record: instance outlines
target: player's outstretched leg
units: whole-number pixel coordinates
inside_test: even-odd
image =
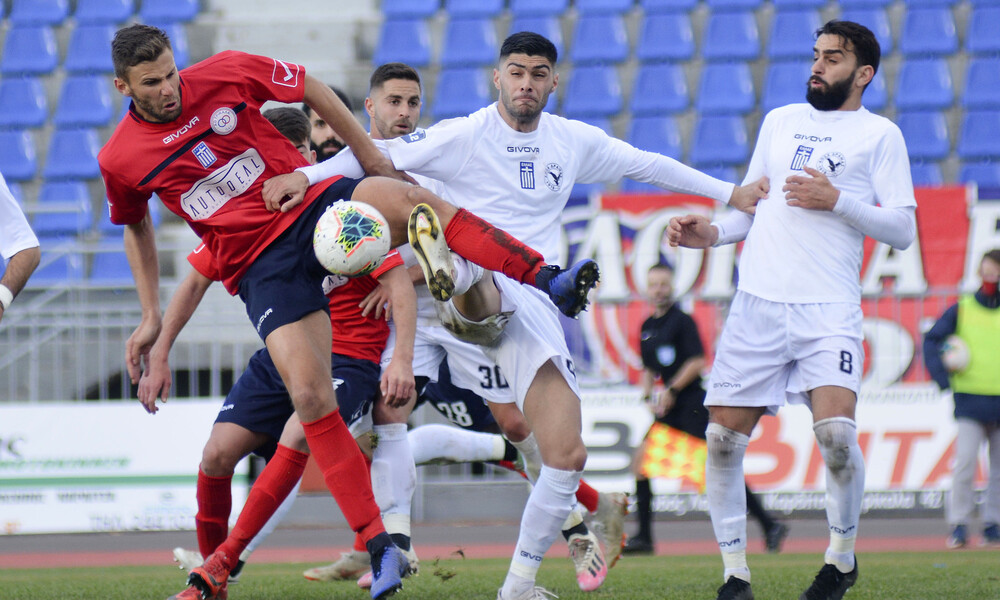
[[[809,588],[801,594],[799,600],[841,600],[848,589],[852,588],[858,577],[858,571],[857,560],[855,556],[853,569],[849,572],[843,573],[834,564],[825,564],[818,573]]]
[[[565,270],[555,265],[547,265],[541,268],[535,279],[535,287],[546,293],[559,310],[568,317],[576,318],[589,304],[588,292],[596,286],[600,278],[598,264],[591,259],[583,259],[570,268]]]

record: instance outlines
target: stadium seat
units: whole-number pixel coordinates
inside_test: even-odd
[[[155,22],[148,24],[156,26],[165,31],[170,39],[176,65],[180,70],[189,65],[188,39],[185,25],[180,22]]]
[[[1000,111],[969,111],[964,115],[957,147],[958,156],[963,159],[980,159],[985,158],[1000,159]]]
[[[949,135],[945,116],[941,111],[922,111],[901,112],[897,115],[896,120],[905,140],[910,159],[930,161],[942,160],[948,156],[950,149]]]
[[[776,9],[780,10],[787,9],[818,9],[822,8],[827,4],[827,0],[772,0],[772,3]]]
[[[631,95],[630,108],[633,116],[658,115],[680,112],[688,108],[689,103],[688,90],[682,65],[668,63],[640,64],[635,80],[635,84]]]
[[[656,61],[680,61],[689,60],[694,55],[694,41],[691,20],[685,12],[651,13],[643,19],[635,53],[637,58],[641,61],[651,62]]]
[[[621,186],[620,190],[623,192],[636,193],[662,193],[665,191],[654,185],[634,180],[630,178],[623,178],[621,182]]]
[[[576,0],[575,5],[576,9],[582,14],[601,13],[608,13],[623,14],[629,11],[634,4],[634,0]]]
[[[461,68],[459,69],[446,69],[441,71],[438,78],[431,113],[436,120],[467,115],[489,104],[491,100],[486,71],[479,68]]]
[[[737,174],[736,168],[731,166],[717,165],[706,165],[699,168],[703,173],[720,180],[729,182],[740,183],[741,181]]]
[[[744,114],[751,111],[755,106],[755,97],[752,76],[749,64],[742,63],[708,63],[702,67],[695,107],[701,114]]]
[[[805,102],[807,84],[810,74],[811,62],[805,61],[797,62],[772,62],[768,65],[761,98],[761,109],[766,113],[775,108],[789,104]]]
[[[621,90],[615,67],[600,65],[577,67],[570,73],[568,90],[563,101],[563,113],[569,118],[596,117],[610,117],[621,111],[623,105]]]
[[[82,235],[88,232],[91,225],[90,220],[91,214],[84,211],[84,205],[79,205],[75,208],[49,210],[34,213],[30,226],[39,238],[58,236],[70,236],[74,237]]]
[[[9,17],[10,23],[15,26],[56,26],[61,25],[68,15],[68,0],[13,0],[11,11]]]
[[[112,251],[94,253],[89,279],[91,283],[99,285],[131,285],[134,281],[125,251]]]
[[[39,80],[33,77],[17,78],[0,78],[0,127],[13,128],[42,127],[48,117],[48,112],[45,91]]]
[[[199,12],[199,0],[142,0],[139,15],[140,20],[145,23],[164,23],[187,22],[193,20]]]
[[[27,181],[34,178],[37,170],[37,162],[34,142],[30,132],[23,130],[15,131],[0,131],[0,172],[7,181]]]
[[[385,18],[425,18],[434,16],[440,6],[440,0],[382,0],[381,5],[381,12]]]
[[[800,59],[809,56],[814,42],[813,34],[821,25],[819,14],[816,10],[778,10],[772,17],[768,48],[768,57],[773,60],[778,59]]]
[[[878,111],[884,109],[888,103],[888,96],[887,87],[885,81],[884,72],[880,69],[877,73],[864,92],[862,99],[863,106],[872,111]]]
[[[75,28],[70,37],[66,59],[63,66],[69,73],[113,73],[113,65],[109,49],[115,33],[115,26],[106,24],[98,24],[96,25],[82,25]]]
[[[842,2],[844,10],[839,19],[853,21],[863,25],[870,29],[875,35],[880,45],[882,57],[886,56],[893,51],[893,36],[888,17],[886,11],[882,8],[871,6],[855,8],[849,8]]]
[[[538,33],[544,36],[552,42],[556,47],[559,57],[564,57],[564,47],[561,27],[557,17],[553,16],[530,16],[528,17],[515,17],[512,21],[509,34],[525,31]]]
[[[630,123],[627,141],[634,146],[640,149],[665,155],[679,160],[682,156],[682,146],[680,133],[675,117],[649,116],[647,117],[634,117]]]
[[[414,67],[424,67],[430,64],[431,56],[430,33],[427,21],[420,19],[387,19],[382,24],[379,38],[380,42],[376,48],[373,59],[375,64],[384,64],[390,62],[404,62]]]
[[[524,16],[558,16],[564,13],[569,7],[569,0],[510,0],[510,11],[515,17]]]
[[[576,65],[603,63],[621,63],[629,57],[629,43],[623,19],[620,15],[600,14],[584,14],[577,22],[573,39],[573,45],[570,52],[571,59]]]
[[[446,25],[443,50],[439,62],[442,67],[455,67],[496,64],[499,49],[492,18],[452,18]]]
[[[747,132],[742,117],[734,115],[708,115],[696,119],[689,158],[690,163],[697,167],[718,166],[741,164],[746,161],[749,151]]]
[[[904,56],[938,56],[952,54],[958,49],[958,40],[954,21],[950,9],[938,7],[928,8],[908,8],[904,19],[900,41],[900,49]]]
[[[995,162],[980,162],[964,163],[961,167],[959,175],[959,181],[963,183],[975,182],[984,187],[1000,187],[1000,161]]]
[[[976,6],[972,11],[969,18],[966,40],[966,48],[970,53],[995,55],[1000,54],[1000,35],[996,32],[1000,31],[1000,6]]]
[[[492,17],[502,12],[505,4],[505,0],[445,0],[445,11],[450,18],[481,17]]]
[[[65,127],[99,127],[108,125],[112,117],[112,100],[111,93],[112,85],[110,81],[101,76],[78,76],[68,76],[64,81],[59,101],[53,120],[56,126]]]
[[[707,5],[712,12],[716,12],[740,10],[753,10],[763,3],[759,0],[705,0]]]
[[[93,218],[92,205],[86,184],[81,181],[69,181],[53,182],[49,181],[43,184],[39,193],[39,198],[32,224],[37,235],[44,237],[67,235],[79,235],[90,230]]]
[[[130,18],[135,11],[134,0],[77,0],[74,16],[77,24],[115,24],[122,23]]]
[[[1000,109],[1000,58],[991,58],[975,57],[970,61],[965,82],[965,88],[962,98],[962,104],[967,109]]]
[[[916,186],[939,186],[943,184],[943,176],[939,164],[932,162],[911,161],[910,167],[912,183]]]
[[[100,142],[96,131],[92,129],[56,129],[51,138],[43,175],[48,179],[80,179],[95,178],[100,176],[97,160],[97,154],[100,148]]]
[[[71,250],[75,242],[66,238],[43,238],[39,240],[42,253],[40,265],[31,276],[31,287],[40,287],[59,286],[69,282],[78,282],[84,279],[84,266],[82,254]]]
[[[53,71],[58,63],[58,57],[55,37],[52,29],[44,26],[12,27],[7,33],[4,43],[2,55],[0,59],[0,74],[7,76],[21,74],[47,74]]]
[[[754,60],[760,55],[760,42],[754,14],[749,11],[745,12],[731,12],[713,13],[709,15],[702,46],[702,57],[706,60]]]
[[[690,11],[698,5],[698,0],[639,0],[640,5],[647,16],[655,13],[668,12]]]
[[[875,7],[882,8],[886,7],[892,4],[893,0],[842,0],[838,3],[844,8],[871,8]]]
[[[908,59],[901,64],[895,97],[898,110],[928,109],[945,109],[952,105],[954,97],[950,72],[947,61],[941,58]]]

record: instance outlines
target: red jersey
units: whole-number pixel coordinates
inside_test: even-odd
[[[336,177],[309,189],[303,202],[285,214],[268,212],[261,195],[263,181],[308,164],[298,151],[261,114],[259,109],[266,101],[301,102],[304,96],[305,71],[302,66],[274,59],[227,50],[179,72],[182,114],[170,123],[151,123],[141,118],[132,106],[98,156],[108,198],[112,223],[135,224],[145,216],[149,199],[155,192],[167,208],[188,222],[217,259],[221,280],[230,292],[236,294],[239,279],[256,257],[289,226]]]
[[[389,327],[385,320],[362,316],[359,304],[378,284],[377,278],[395,266],[403,265],[402,259],[396,250],[392,250],[380,266],[369,275],[353,278],[330,274],[323,282],[324,293],[328,296],[332,331],[332,352],[350,357],[379,363],[389,335]],[[219,269],[210,251],[202,244],[188,255],[188,260],[195,270],[213,281],[219,281]]]

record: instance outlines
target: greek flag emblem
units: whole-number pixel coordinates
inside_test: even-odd
[[[790,169],[795,170],[803,170],[803,168],[808,162],[814,149],[811,147],[799,145],[793,158]]]
[[[207,168],[215,162],[217,161],[217,158],[204,141],[202,141],[195,146],[192,151],[195,156],[203,167]]]
[[[529,161],[522,161],[520,164],[520,181],[522,189],[535,189],[534,170],[534,164]]]

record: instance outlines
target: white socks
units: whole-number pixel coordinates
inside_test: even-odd
[[[538,480],[540,470],[542,467],[542,460],[536,440],[533,433],[530,433],[525,439],[519,442],[510,441],[511,443],[521,454],[524,459],[525,465],[525,471],[530,482],[534,484]]]
[[[414,428],[408,432],[408,439],[415,465],[423,465],[434,461],[465,462],[503,460],[506,448],[502,436],[495,434],[482,433],[439,424],[430,424]]]
[[[464,258],[452,252],[453,265],[455,274],[454,281],[455,287],[453,295],[460,295],[466,292],[475,284],[482,279],[485,271],[481,266],[471,262]]]
[[[746,559],[747,525],[745,487],[743,460],[750,437],[711,422],[706,429],[707,450],[706,471],[706,489],[712,524],[724,563],[724,581],[732,576],[750,582],[750,573]]]
[[[292,507],[298,494],[301,483],[301,478],[292,489],[286,498],[278,507],[274,513],[257,534],[248,544],[240,556],[240,560],[246,562],[254,551],[274,530],[283,519]]]
[[[532,587],[543,556],[559,534],[561,526],[571,511],[582,472],[578,471],[566,471],[542,466],[537,482],[532,490],[522,516],[518,540],[508,574],[500,595],[505,598],[517,598]]]
[[[384,524],[388,533],[410,536],[410,516],[411,504],[416,482],[416,471],[407,435],[407,426],[404,422],[382,425],[375,425],[373,429],[377,437],[377,443],[373,451],[371,471],[373,493],[376,501],[383,514]]]
[[[830,543],[825,556],[825,562],[834,565],[842,572],[848,572],[854,569],[854,550],[863,497],[865,472],[863,457],[857,441],[856,423],[847,417],[835,417],[815,422],[814,429],[817,443],[826,464],[827,513],[830,535]]]

